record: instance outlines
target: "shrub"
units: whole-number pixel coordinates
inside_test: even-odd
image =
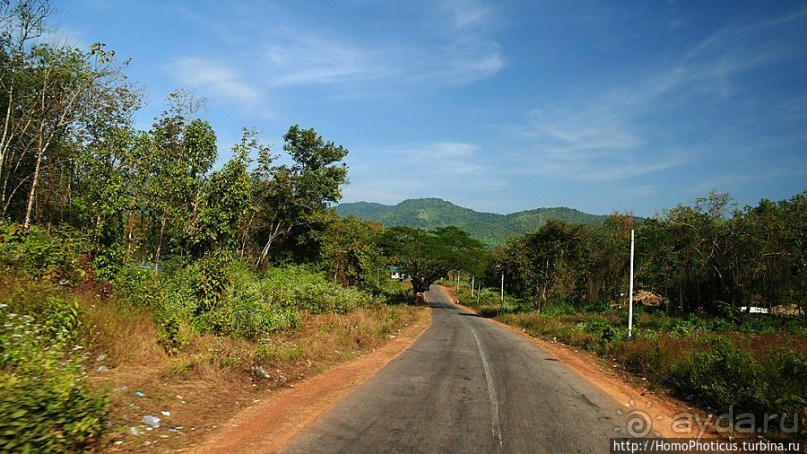
[[[160,283],[158,272],[152,269],[139,266],[127,266],[120,269],[114,280],[116,291],[118,297],[124,299],[137,306],[154,307],[157,303],[163,297],[165,293]]]
[[[194,278],[191,289],[199,302],[196,309],[196,315],[218,308],[225,298],[233,283],[233,274],[234,258],[228,251],[218,250],[206,256],[192,265]]]
[[[302,267],[291,267],[276,268],[269,271],[262,280],[263,292],[274,303],[293,305],[312,314],[329,313],[347,313],[372,300],[372,296],[351,288],[344,288],[327,280],[320,274],[312,272]]]
[[[0,262],[23,271],[30,277],[64,283],[74,283],[83,279],[87,273],[81,259],[89,254],[90,249],[86,238],[76,231],[68,227],[58,227],[49,232],[33,225],[25,232],[19,224],[0,223]]]
[[[103,430],[107,406],[104,397],[92,391],[84,370],[81,346],[75,345],[76,327],[68,329],[74,322],[72,309],[74,305],[54,297],[49,302],[62,308],[49,314],[37,313],[37,318],[31,315],[11,311],[8,303],[0,303],[0,321],[4,322],[0,334],[0,434],[0,450],[7,452],[54,452],[79,451],[96,442]]]
[[[284,287],[280,288],[267,284],[267,278],[259,279],[237,261],[232,261],[228,273],[231,285],[221,289],[220,298],[214,307],[201,313],[196,312],[194,323],[198,331],[231,336],[237,338],[252,340],[260,339],[262,335],[283,329],[297,329],[300,325],[300,318],[294,303],[300,298],[296,294],[297,289]],[[172,310],[174,314],[181,312],[186,305],[182,303],[187,298],[177,297]],[[198,282],[199,270],[194,270],[192,274],[194,280]],[[190,299],[195,299],[197,294],[193,294]]]
[[[696,351],[690,357],[679,362],[667,380],[679,392],[692,395],[705,404],[717,409],[724,410],[733,405],[743,411],[749,411],[759,414],[773,409],[773,400],[771,394],[771,377],[766,377],[763,368],[745,351],[732,344],[727,338],[716,335],[706,335],[696,338]]]
[[[585,332],[596,335],[600,344],[604,344],[621,338],[622,334],[621,332],[614,328],[609,320],[601,316],[590,316],[582,325],[582,330]]]

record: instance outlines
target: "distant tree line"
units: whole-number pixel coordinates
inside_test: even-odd
[[[743,307],[754,305],[770,308],[777,305],[802,307],[807,293],[807,192],[778,202],[763,200],[755,207],[736,208],[728,195],[713,193],[690,206],[680,205],[655,218],[636,224],[632,216],[617,214],[610,216],[602,226],[572,225],[553,220],[534,231],[512,239],[495,250],[487,272],[489,285],[494,285],[503,270],[508,291],[531,302],[539,310],[549,303],[560,302],[576,305],[627,303],[630,229],[636,230],[636,286],[659,294],[665,298],[668,310],[677,313],[706,313],[716,315],[728,315]]]

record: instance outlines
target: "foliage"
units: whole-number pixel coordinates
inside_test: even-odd
[[[764,200],[757,206],[731,210],[732,200],[725,194],[712,194],[690,206],[679,205],[659,218],[636,225],[631,215],[613,214],[600,226],[571,225],[558,221],[550,221],[537,230],[509,240],[495,251],[486,275],[486,285],[493,285],[504,270],[508,290],[518,297],[532,300],[538,310],[553,300],[573,300],[580,307],[596,302],[600,304],[624,305],[626,301],[628,255],[630,230],[636,230],[636,287],[658,293],[667,305],[666,310],[681,314],[711,314],[730,321],[739,316],[739,307],[760,306],[770,309],[780,305],[786,310],[803,308],[807,290],[807,238],[807,194],[801,194],[776,203]]]
[[[81,260],[89,251],[89,247],[84,237],[79,233],[68,227],[61,227],[49,232],[35,226],[26,230],[19,224],[4,223],[0,222],[0,263],[23,271],[31,278],[51,280],[55,282],[76,283],[83,279],[86,275],[86,264]]]
[[[461,270],[473,274],[480,274],[485,263],[486,255],[481,244],[456,227],[443,227],[430,232],[424,230],[405,227],[393,227],[385,231],[381,243],[386,254],[391,257],[391,262],[408,275],[415,293],[427,291],[430,285],[447,274],[451,270]]]
[[[791,349],[789,339],[776,335],[774,345],[762,348],[771,340],[765,338],[766,334],[747,334],[745,338],[731,335],[736,326],[714,324],[717,319],[694,318],[682,320],[660,314],[649,315],[641,318],[632,338],[625,337],[625,321],[623,317],[604,316],[594,313],[577,313],[573,315],[552,315],[527,313],[500,316],[501,321],[524,329],[533,334],[588,349],[622,364],[630,371],[646,378],[651,384],[669,387],[677,394],[713,411],[737,415],[746,412],[757,415],[756,420],[761,422],[764,415],[792,416],[803,411],[807,404],[803,396],[807,395],[807,354]]]
[[[196,315],[218,309],[222,306],[233,282],[232,269],[235,261],[229,252],[223,251],[216,251],[193,263],[190,267],[193,278],[191,289],[195,298],[198,302],[195,311]]]
[[[258,212],[258,218],[254,225],[254,232],[258,241],[264,244],[256,262],[258,266],[266,260],[273,243],[277,240],[287,237],[297,228],[305,226],[315,214],[322,211],[341,197],[341,186],[347,182],[347,166],[341,161],[346,157],[348,150],[329,141],[325,141],[314,129],[302,129],[297,125],[293,125],[284,136],[284,149],[292,159],[293,165],[273,165],[274,158],[269,153],[268,148],[262,149],[258,161],[258,166],[253,175],[254,181],[254,197]]]
[[[92,389],[86,377],[81,346],[76,344],[79,320],[77,304],[46,293],[30,294],[18,293],[0,303],[0,320],[4,324],[0,330],[0,434],[0,448],[5,452],[64,452],[80,450],[96,442],[104,429],[104,420],[107,412],[105,399]]]
[[[347,287],[355,286],[365,289],[376,289],[382,271],[386,273],[386,260],[377,242],[384,229],[379,224],[360,220],[351,216],[344,218],[338,216],[331,210],[321,212],[316,218],[311,230],[301,238],[307,251],[319,253],[308,260],[318,263],[329,278],[332,276],[333,281]]]
[[[371,296],[351,288],[344,288],[327,280],[323,275],[312,272],[303,267],[291,266],[283,268],[275,268],[266,272],[261,281],[263,292],[272,303],[293,306],[312,314],[327,313],[347,313],[372,301]]]

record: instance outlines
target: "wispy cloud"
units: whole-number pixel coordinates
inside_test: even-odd
[[[500,45],[494,41],[464,38],[445,43],[435,43],[430,47],[412,46],[400,43],[392,44],[360,44],[346,40],[335,39],[315,34],[305,34],[298,31],[287,30],[278,35],[267,47],[259,63],[266,66],[268,79],[272,85],[345,85],[350,86],[370,84],[387,87],[403,87],[421,84],[455,85],[468,83],[495,75],[505,66]]]
[[[168,71],[183,85],[197,88],[211,94],[217,99],[236,103],[252,105],[264,98],[262,90],[244,81],[237,69],[220,61],[206,58],[194,58],[190,57],[176,60],[167,66]]]
[[[379,59],[371,49],[333,39],[283,28],[266,48],[263,56],[263,63],[273,70],[267,74],[274,85],[291,85],[324,84],[358,81],[380,78],[389,72],[389,68],[380,64]]]
[[[188,19],[200,24],[233,46],[245,43],[254,44],[233,49],[240,58],[241,71],[260,74],[267,89],[292,86],[320,86],[339,91],[369,93],[416,87],[435,89],[446,86],[466,84],[494,76],[506,65],[501,46],[493,37],[489,25],[493,20],[493,8],[481,0],[452,0],[447,2],[427,3],[413,7],[426,9],[418,15],[420,21],[408,22],[406,29],[390,30],[367,28],[353,29],[349,32],[339,28],[314,26],[307,21],[320,19],[297,14],[276,5],[272,8],[273,16],[265,16],[257,29],[254,19],[240,21],[250,25],[235,33],[229,25],[233,18],[200,18],[189,12],[184,13]],[[248,14],[249,9],[234,8],[231,14]]]
[[[478,155],[479,146],[473,144],[457,142],[434,142],[426,144],[391,147],[385,151],[402,157],[410,166],[421,166],[425,164],[439,170],[440,174],[447,178],[454,176],[463,176],[477,174],[483,171],[484,166]]]
[[[807,19],[807,12],[801,11],[771,22],[760,19],[754,23],[734,24],[723,28],[706,37],[678,56],[667,60],[667,65],[640,74],[625,84],[607,88],[594,98],[576,101],[574,105],[552,106],[531,111],[527,114],[524,126],[519,132],[531,152],[521,159],[523,171],[551,175],[564,175],[568,178],[584,181],[625,180],[688,164],[698,158],[682,146],[668,145],[664,138],[668,133],[665,124],[653,119],[666,113],[675,112],[682,106],[687,106],[689,112],[697,112],[700,105],[710,98],[717,102],[729,100],[742,88],[738,82],[746,73],[778,63],[803,57],[807,51],[764,33],[773,24]],[[742,147],[748,131],[739,130],[731,137],[718,137],[725,149],[699,148],[702,153],[718,153]],[[772,109],[787,121],[792,122],[793,110]],[[708,142],[718,132],[699,130],[702,142]],[[802,120],[801,111],[796,111]]]
[[[448,0],[441,3],[440,7],[449,14],[455,28],[462,29],[483,26],[488,23],[492,12],[490,7],[477,0]]]

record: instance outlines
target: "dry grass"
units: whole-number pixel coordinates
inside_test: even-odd
[[[108,422],[110,429],[101,444],[101,450],[134,452],[184,449],[198,444],[207,434],[215,432],[238,412],[258,402],[263,394],[326,370],[341,362],[361,355],[389,341],[400,329],[414,322],[417,308],[403,306],[367,305],[347,314],[302,315],[302,327],[296,331],[278,332],[256,342],[206,335],[197,335],[182,327],[187,344],[178,354],[170,356],[158,342],[158,328],[149,309],[135,306],[106,296],[110,294],[92,283],[77,289],[62,289],[11,277],[0,279],[0,297],[12,298],[18,292],[34,299],[51,294],[77,299],[81,308],[84,329],[81,336],[89,354],[88,373],[94,385],[106,393],[109,404]],[[141,419],[148,414],[162,419],[159,429],[147,430]]]
[[[85,314],[86,330],[84,334],[85,342],[92,351],[98,355],[104,354],[109,358],[105,362],[106,366],[127,365],[143,365],[151,363],[156,356],[160,356],[163,352],[162,348],[157,344],[157,329],[150,315],[144,310],[131,307],[106,298],[83,295],[78,299]]]
[[[406,306],[388,306],[375,305],[343,315],[334,314],[304,315],[301,330],[275,333],[256,343],[208,335],[194,337],[178,355],[170,357],[156,343],[155,331],[137,329],[139,342],[148,342],[153,346],[137,348],[145,356],[123,361],[106,373],[93,372],[97,384],[108,389],[112,408],[110,420],[115,428],[106,441],[106,449],[125,448],[126,452],[160,449],[179,449],[197,444],[206,434],[213,433],[238,412],[258,402],[263,393],[282,387],[293,386],[296,381],[321,372],[341,362],[358,356],[388,341],[392,335],[415,319],[414,309]],[[97,339],[118,344],[109,351],[126,351],[131,342],[125,337],[106,332]],[[161,428],[146,432],[140,421],[144,415],[153,415],[163,419]],[[130,434],[131,427],[137,427],[141,433],[136,436]],[[139,391],[146,396],[141,398],[134,394]],[[107,321],[107,326],[115,326],[113,321]],[[169,428],[180,428],[173,432]]]

